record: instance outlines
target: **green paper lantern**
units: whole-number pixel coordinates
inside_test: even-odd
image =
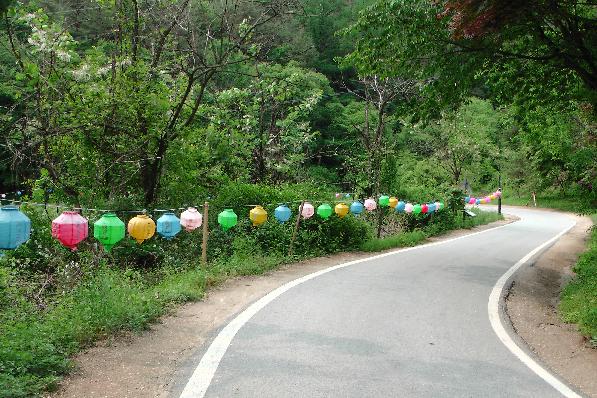
[[[226,231],[233,227],[237,224],[238,218],[237,216],[232,209],[225,209],[225,210],[218,214],[218,222],[224,231]]]
[[[94,223],[93,232],[94,237],[101,243],[107,252],[109,252],[113,246],[125,237],[125,233],[126,231],[124,222],[118,218],[114,213],[105,213],[99,220]]]
[[[416,214],[420,214],[422,210],[422,206],[419,204],[415,204],[417,205],[414,205],[413,209],[413,213]]]
[[[322,204],[317,208],[317,213],[320,217],[324,219],[324,220],[330,217],[332,213],[332,207],[328,204],[324,204],[326,203]]]
[[[379,197],[378,201],[379,205],[383,207],[389,207],[390,197],[386,195],[383,195]]]

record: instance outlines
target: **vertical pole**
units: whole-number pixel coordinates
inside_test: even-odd
[[[289,257],[291,257],[293,253],[293,248],[294,244],[298,231],[300,225],[300,221],[305,201],[302,201],[298,212],[297,219],[290,244],[288,254]]]
[[[498,178],[498,190],[500,191],[500,195],[498,198],[498,214],[502,215],[502,198],[501,193],[502,189],[501,182],[501,173]]]
[[[377,235],[378,240],[381,236],[381,232],[383,220],[384,213],[385,207],[382,206],[378,206],[378,215],[377,234]]]
[[[207,251],[208,233],[209,235],[208,226],[208,216],[209,204],[207,201],[204,203],[203,222],[203,226],[202,249],[202,264],[204,267],[207,266]]]
[[[534,205],[534,207],[537,207],[536,197],[536,193],[533,191],[532,193],[532,197]]]

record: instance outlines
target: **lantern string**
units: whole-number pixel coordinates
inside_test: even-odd
[[[11,199],[6,197],[10,195],[22,196],[22,191],[17,191],[13,192],[0,194],[0,205],[4,203],[22,206],[22,205],[43,207],[47,209],[48,206],[55,207],[57,212],[60,209],[65,209],[79,211],[86,211],[102,213],[106,213],[110,212],[115,213],[137,214],[156,213],[161,213],[183,211],[190,207],[203,208],[205,204],[194,205],[183,207],[175,207],[167,209],[105,209],[85,207],[79,207],[71,205],[52,204],[46,203],[40,203],[32,201]],[[254,208],[258,206],[267,207],[279,205],[288,205],[299,204],[303,202],[307,203],[316,204],[332,203],[334,204],[345,203],[351,201],[358,201],[363,203],[366,198],[361,198],[356,195],[347,194],[351,197],[336,198],[335,200],[310,200],[306,199],[286,201],[282,201],[258,205],[254,204],[242,205],[244,207]],[[501,195],[501,189],[490,194],[480,196],[483,198],[500,193]],[[221,208],[232,208],[236,205],[222,205]],[[471,196],[466,196],[470,199],[474,198]],[[398,199],[402,201],[406,202],[408,200]],[[347,195],[346,192],[340,195]]]

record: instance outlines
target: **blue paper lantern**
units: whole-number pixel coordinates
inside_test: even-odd
[[[0,249],[7,250],[14,250],[29,239],[31,230],[31,220],[15,206],[5,206],[0,208]]]
[[[476,203],[475,201],[476,205],[478,205],[482,202],[481,201],[480,199],[476,199]]]
[[[362,203],[358,201],[355,201],[351,204],[350,208],[350,212],[354,215],[356,216],[360,214],[364,211],[364,207]]]
[[[432,213],[436,211],[436,208],[435,203],[429,203],[428,206],[428,213]]]
[[[470,200],[470,196],[466,196],[464,199],[465,205],[467,202],[468,204]]]
[[[181,231],[181,227],[180,220],[173,212],[168,212],[163,215],[157,220],[157,230],[158,234],[168,240],[173,238],[177,234]]]
[[[280,223],[284,223],[290,220],[292,213],[291,209],[288,206],[284,205],[279,205],[274,211],[274,216]]]
[[[406,203],[403,201],[399,201],[395,209],[396,212],[401,213],[405,211],[405,209]]]

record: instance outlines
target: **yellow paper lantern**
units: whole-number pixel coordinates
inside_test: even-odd
[[[398,203],[398,199],[395,197],[390,197],[389,201],[389,205],[391,208],[395,208],[396,207]]]
[[[132,238],[136,240],[140,244],[145,240],[149,239],[155,234],[156,226],[155,222],[150,218],[146,215],[138,215],[131,219],[128,224],[128,231]]]
[[[349,207],[344,203],[340,203],[335,206],[335,213],[341,218],[342,218],[347,215],[349,211]]]
[[[250,210],[250,214],[249,215],[251,220],[253,224],[253,226],[258,226],[265,223],[267,220],[267,213],[263,208],[262,206],[257,206]]]
[[[491,194],[490,197],[491,200],[493,200],[497,199],[497,196],[495,194]]]

